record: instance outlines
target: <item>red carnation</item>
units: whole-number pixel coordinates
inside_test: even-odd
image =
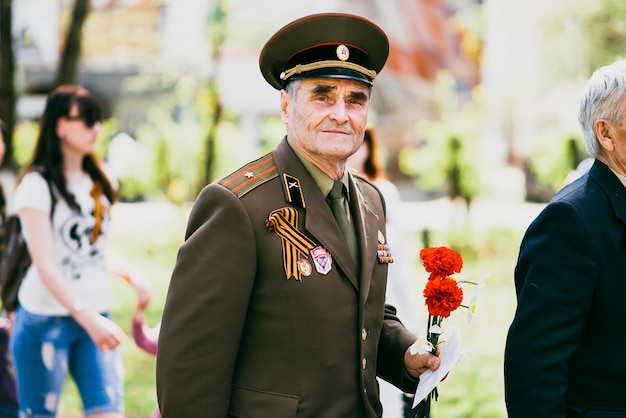
[[[446,278],[448,279],[441,279],[429,280],[425,288],[423,293],[426,300],[426,304],[430,315],[446,318],[450,316],[451,312],[458,308],[461,304],[463,299],[463,292],[454,279]]]
[[[436,277],[439,278],[445,278],[460,272],[463,265],[463,260],[459,253],[446,247],[431,247],[420,250],[420,257],[424,262],[424,269],[430,273],[429,281]]]

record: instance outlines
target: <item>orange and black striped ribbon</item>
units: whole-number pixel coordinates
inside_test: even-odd
[[[303,257],[308,257],[308,252],[315,247],[315,243],[300,231],[297,229],[298,221],[298,213],[296,209],[291,207],[284,207],[271,212],[266,222],[268,229],[273,231],[282,239],[283,259],[286,276],[288,281],[292,277],[301,282],[301,274],[297,266],[298,260]]]
[[[91,197],[94,199],[94,214],[95,222],[94,227],[92,231],[91,243],[95,244],[100,234],[103,220],[104,218],[104,213],[108,213],[108,209],[102,202],[103,189],[101,183],[96,181],[93,186],[90,192]]]

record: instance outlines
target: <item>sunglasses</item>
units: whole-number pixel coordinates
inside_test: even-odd
[[[83,121],[88,128],[92,128],[96,123],[101,123],[102,121],[101,119],[96,117],[92,115],[81,115],[73,116],[65,115],[64,118],[68,121]]]

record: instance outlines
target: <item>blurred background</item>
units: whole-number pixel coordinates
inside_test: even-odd
[[[626,56],[626,3],[620,0],[565,0],[262,0],[1,0],[0,5],[0,118],[7,122],[11,133],[0,175],[10,200],[11,187],[31,155],[46,94],[58,84],[81,84],[96,93],[104,103],[108,117],[97,150],[119,177],[122,202],[114,208],[113,239],[154,278],[156,292],[149,311],[152,324],[158,321],[178,246],[182,241],[188,208],[204,185],[273,148],[284,135],[277,92],[264,81],[258,68],[258,55],[268,37],[289,21],[311,13],[335,11],[364,15],[385,29],[392,43],[388,63],[376,81],[370,120],[383,143],[385,168],[402,195],[403,246],[395,253],[412,269],[408,279],[415,290],[415,303],[423,308],[421,292],[426,277],[416,253],[428,245],[448,245],[462,252],[467,279],[490,273],[474,320],[463,332],[463,345],[471,348],[470,361],[461,363],[440,388],[441,399],[435,406],[434,417],[505,417],[502,384],[502,348],[515,307],[512,276],[519,243],[526,227],[586,155],[577,120],[578,101],[585,82],[595,68]],[[148,417],[155,406],[153,360],[129,343],[125,345],[129,418]],[[117,315],[129,324],[134,296],[120,285]],[[63,417],[81,416],[70,381]]]
[[[162,199],[177,202],[191,201],[203,184],[272,147],[285,132],[278,117],[278,94],[261,78],[257,57],[266,39],[285,23],[302,15],[326,11],[342,11],[368,16],[385,29],[392,43],[389,60],[377,83],[371,121],[384,141],[388,175],[400,187],[405,200],[422,200],[446,196],[464,199],[468,204],[478,198],[500,198],[537,202],[549,200],[566,175],[585,156],[576,119],[577,101],[585,80],[595,68],[623,55],[626,7],[620,0],[578,0],[574,9],[569,1],[509,0],[318,0],[314,2],[233,0],[3,0],[0,24],[0,116],[13,130],[4,169],[23,166],[30,153],[45,95],[58,83],[79,83],[99,94],[110,114],[101,143],[102,156],[111,162],[122,182],[121,194],[126,201]]]

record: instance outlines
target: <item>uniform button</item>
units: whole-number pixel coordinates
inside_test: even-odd
[[[361,332],[361,336],[363,341],[365,341],[367,337],[367,332],[364,327]]]
[[[366,369],[367,362],[366,358],[363,358],[362,361],[362,368],[365,369]]]

